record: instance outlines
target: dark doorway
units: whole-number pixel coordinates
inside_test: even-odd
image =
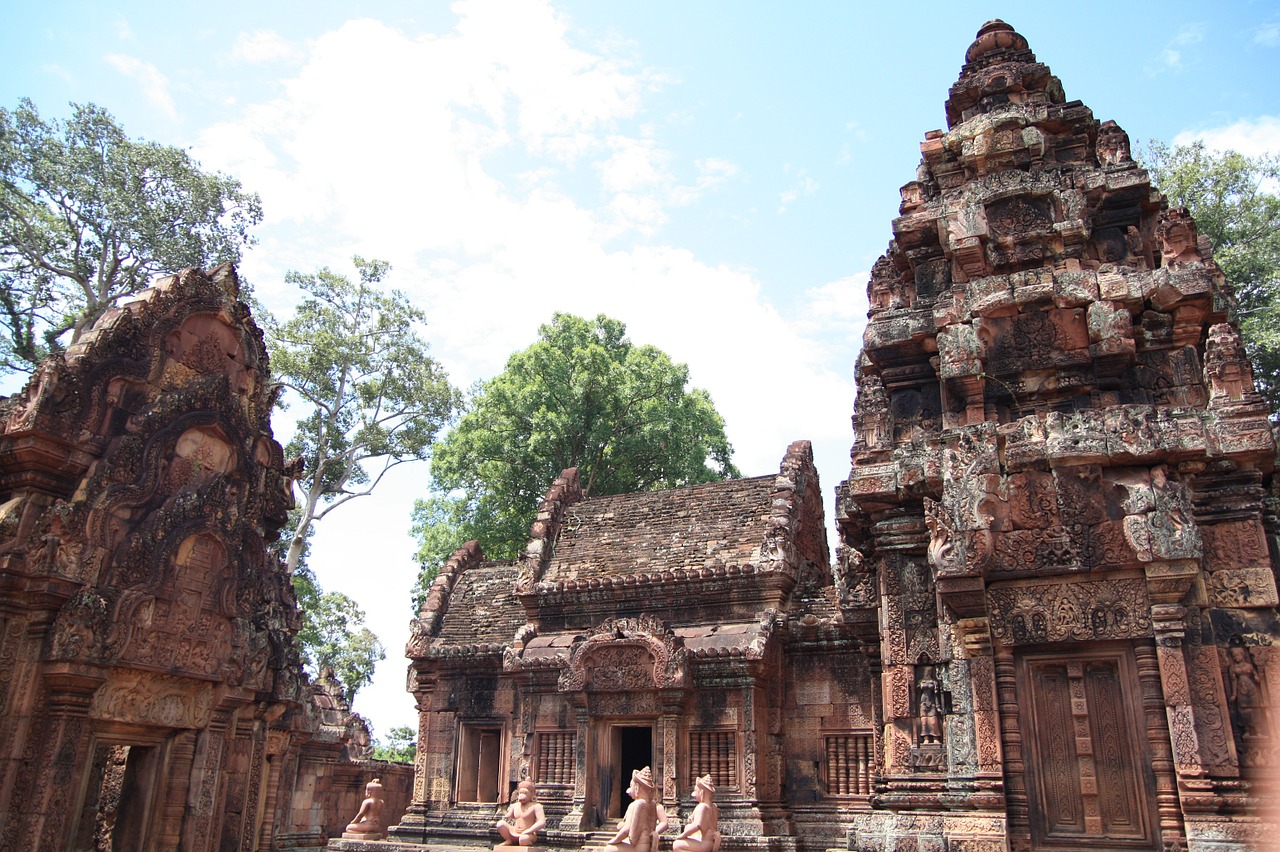
[[[95,749],[93,761],[90,767],[85,799],[79,813],[74,836],[70,848],[73,852],[120,852],[145,848],[155,804],[153,800],[161,762],[161,746],[122,745],[99,742]]]
[[[613,764],[613,793],[610,798],[610,816],[621,817],[633,799],[625,793],[630,784],[632,772],[653,764],[652,726],[615,726],[613,730],[613,753],[615,757]]]

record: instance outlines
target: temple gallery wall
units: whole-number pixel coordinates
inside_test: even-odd
[[[497,843],[496,821],[514,797],[540,848],[600,848],[626,813],[665,813],[671,838],[715,804],[721,848],[775,850],[1247,850],[1270,848],[1278,758],[1270,727],[1280,701],[1276,569],[1280,511],[1274,434],[1232,316],[1232,296],[1187,210],[1170,207],[1131,154],[1126,132],[1075,101],[1011,26],[994,20],[981,28],[946,99],[947,129],[925,133],[919,170],[904,188],[891,244],[871,273],[869,322],[859,360],[850,477],[836,488],[838,543],[829,551],[820,486],[808,442],[793,442],[769,475],[641,494],[585,498],[575,469],[550,482],[521,560],[493,563],[471,542],[438,575],[411,630],[409,690],[420,714],[414,766],[369,761],[367,732],[332,683],[303,674],[293,637],[300,625],[289,577],[265,549],[285,522],[294,468],[272,436],[266,353],[231,268],[183,271],[109,313],[0,409],[0,849],[73,850],[420,849]]]

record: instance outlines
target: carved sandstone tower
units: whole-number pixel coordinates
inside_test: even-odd
[[[263,339],[238,297],[237,273],[228,264],[207,274],[188,268],[105,313],[66,354],[45,361],[22,392],[0,402],[0,849],[25,849],[248,849],[270,844],[277,826],[287,826],[293,780],[299,771],[297,741],[311,739],[304,689],[306,684],[291,637],[299,619],[289,577],[265,548],[285,521],[290,499],[282,452],[269,427],[271,401]]]
[[[1263,783],[1275,760],[1267,729],[1280,695],[1277,637],[1275,444],[1266,406],[1256,393],[1219,270],[1185,209],[1170,209],[1130,154],[1126,133],[1065,96],[1060,83],[1007,23],[993,21],[982,27],[946,104],[948,130],[926,133],[917,179],[905,186],[890,248],[873,268],[864,352],[859,362],[852,473],[841,489],[839,517],[850,584],[866,587],[864,620],[878,619],[882,733],[875,813],[858,817],[850,840],[856,848],[923,848],[1012,849],[1097,847],[1223,849],[1262,848]]]

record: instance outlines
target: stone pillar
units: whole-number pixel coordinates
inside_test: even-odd
[[[1168,849],[1183,848],[1185,838],[1179,805],[1173,755],[1167,724],[1164,697],[1162,693],[1159,663],[1156,649],[1146,643],[1138,643],[1134,649],[1148,742],[1151,751],[1152,767],[1156,782],[1156,799],[1160,831],[1163,847]]]
[[[679,791],[677,787],[678,747],[678,735],[680,718],[679,707],[666,706],[664,701],[663,711],[656,734],[661,737],[661,778],[660,799],[667,813],[669,820],[673,821],[679,817]]]
[[[217,847],[217,838],[221,835],[220,809],[217,805],[221,797],[220,783],[223,758],[229,729],[232,723],[232,712],[224,709],[214,713],[209,724],[197,737],[188,794],[186,828],[183,834],[183,852],[203,852]]]
[[[1158,662],[1168,723],[1172,736],[1172,754],[1180,784],[1185,780],[1195,785],[1195,779],[1203,779],[1207,773],[1202,765],[1183,647],[1185,624],[1183,620],[1186,610],[1181,605],[1170,603],[1152,603],[1151,612]]]
[[[156,825],[156,846],[162,849],[178,849],[181,842],[183,823],[191,780],[197,737],[196,731],[179,731],[167,746],[167,769],[159,801],[160,813]]]
[[[1030,827],[1028,793],[1025,782],[1025,766],[1022,747],[1023,740],[1018,712],[1018,699],[1016,685],[1016,666],[1012,647],[1002,644],[995,645],[994,662],[996,690],[1000,717],[1007,815],[1011,850],[1021,852],[1030,848]]]
[[[431,736],[434,681],[425,682],[419,678],[414,693],[417,700],[418,726],[411,797],[410,802],[398,825],[388,828],[389,838],[407,840],[425,840],[425,822],[431,807],[431,787],[430,780],[432,748],[435,744]],[[411,678],[416,674],[411,669]]]
[[[104,681],[104,675],[95,667],[74,663],[46,664],[44,675],[48,693],[42,740],[34,767],[32,790],[26,808],[31,817],[30,832],[19,832],[34,849],[59,849],[67,845],[72,825],[75,798],[86,766],[90,732],[89,711],[94,693]]]
[[[994,654],[987,617],[961,620],[956,626],[961,632],[961,647],[972,693],[972,708],[977,768],[975,784],[976,789],[970,800],[974,806],[986,809],[1003,810],[1005,804],[1003,770],[1004,764],[1000,730],[1000,718]]]

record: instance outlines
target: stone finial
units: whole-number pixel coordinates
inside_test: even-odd
[[[1099,127],[1097,138],[1097,154],[1099,162],[1104,168],[1113,168],[1133,164],[1129,135],[1113,120],[1104,121]]]
[[[1156,233],[1162,245],[1162,265],[1174,267],[1204,260],[1198,248],[1198,237],[1196,224],[1187,207],[1171,207],[1161,214]]]
[[[966,52],[966,61],[971,63],[979,58],[996,50],[1027,50],[1029,46],[1027,40],[1002,19],[994,19],[984,24],[979,30],[974,41]]]

